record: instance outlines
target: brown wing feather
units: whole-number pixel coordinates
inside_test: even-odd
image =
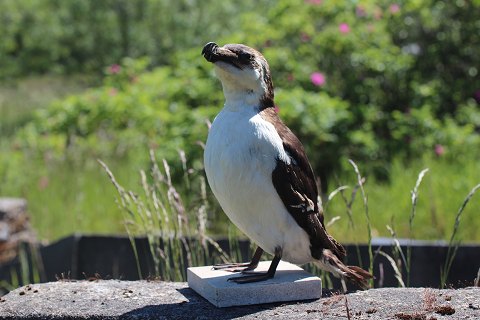
[[[310,238],[312,256],[317,259],[321,258],[323,249],[330,249],[335,255],[341,259],[346,255],[345,249],[334,239],[327,232],[324,225],[323,209],[318,206],[318,193],[313,171],[300,141],[280,119],[273,108],[266,108],[259,113],[266,120],[273,124],[283,141],[283,145],[291,160],[290,165],[277,158],[277,165],[272,174],[272,180],[275,188],[288,211],[299,225],[306,231]]]

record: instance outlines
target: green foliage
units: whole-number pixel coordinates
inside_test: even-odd
[[[478,124],[457,121],[457,114],[468,109],[473,117],[478,118],[478,103],[471,98],[480,93],[477,68],[479,61],[474,52],[480,50],[480,43],[474,39],[479,30],[475,13],[479,8],[477,2],[407,1],[395,3],[384,1],[345,2],[323,1],[319,4],[308,1],[279,1],[267,14],[265,19],[251,19],[246,32],[239,33],[234,39],[258,47],[265,55],[272,66],[274,82],[283,89],[300,87],[308,93],[324,93],[343,101],[350,114],[340,144],[345,144],[331,158],[346,157],[369,163],[366,170],[386,179],[390,160],[399,154],[410,160],[437,146],[457,152],[456,146],[468,144],[478,148]],[[314,158],[314,167],[322,177],[339,168],[336,161],[328,161],[328,165]],[[324,84],[315,86],[310,78],[313,72],[321,72],[324,76]],[[321,109],[322,99],[320,95],[316,108]],[[294,131],[301,132],[303,128],[294,126]],[[254,30],[264,30],[253,36]],[[326,133],[318,130],[318,135]]]
[[[268,1],[244,1],[237,3],[227,1],[201,0],[181,0],[177,1],[159,0],[140,0],[136,1],[118,0],[69,0],[65,1],[53,0],[21,1],[13,0],[0,1],[0,78],[36,73],[52,72],[97,72],[107,65],[115,63],[128,56],[136,58],[148,55],[156,65],[172,63],[176,53],[193,46],[200,46],[209,39],[228,34],[237,24],[237,12],[263,8]]]
[[[478,43],[475,11],[479,9],[477,2],[405,1],[394,3],[387,1],[342,2],[286,1],[234,4],[227,2],[215,6],[205,2],[146,0],[134,2],[120,0],[100,1],[63,1],[44,0],[33,3],[8,1],[2,2],[5,63],[38,72],[42,72],[53,65],[65,70],[100,69],[107,65],[106,76],[101,87],[56,103],[39,115],[34,128],[27,129],[29,139],[36,144],[59,148],[81,145],[111,153],[141,145],[160,145],[171,161],[177,149],[185,149],[192,160],[202,157],[196,143],[205,133],[204,119],[212,120],[222,101],[220,88],[213,78],[210,66],[198,55],[202,44],[209,40],[246,43],[262,51],[270,63],[277,90],[277,103],[285,120],[305,143],[315,170],[322,179],[325,191],[332,173],[342,169],[338,159],[351,158],[367,164],[364,169],[380,178],[388,178],[389,163],[397,154],[410,160],[429,150],[440,150],[457,153],[460,146],[479,147],[480,110],[473,97],[478,93]],[[39,142],[35,133],[49,136],[50,141]],[[136,60],[120,57],[140,57],[146,55],[150,58]],[[321,75],[322,82],[311,80],[314,74]],[[49,34],[48,41],[38,41],[44,34]],[[57,9],[54,17],[48,13],[50,9]],[[147,67],[156,67],[145,73]]]
[[[41,76],[31,76],[15,81],[0,83],[0,139],[14,135],[16,130],[32,120],[34,111],[48,106],[53,99],[60,99],[67,95],[82,92],[88,85],[89,79],[81,75],[72,75],[68,76],[60,75],[45,75]]]
[[[17,136],[17,143],[21,148],[51,153],[60,157],[67,152],[78,154],[86,151],[97,156],[107,156],[126,157],[148,147],[161,149],[162,156],[170,160],[178,158],[178,150],[188,149],[192,154],[194,159],[200,159],[202,150],[197,144],[207,133],[206,119],[213,118],[214,110],[203,105],[204,98],[198,95],[212,94],[209,101],[219,104],[221,100],[221,90],[213,93],[211,88],[215,86],[215,80],[200,70],[173,69],[168,67],[159,67],[150,72],[144,72],[148,62],[144,60],[132,60],[126,57],[121,66],[115,65],[110,67],[101,87],[88,90],[80,95],[73,95],[53,103],[49,107],[38,111],[35,119],[21,130]],[[189,86],[194,87],[189,90],[184,90]],[[203,94],[198,88],[204,88]],[[190,79],[198,79],[195,83]]]
[[[223,93],[210,65],[199,55],[204,42],[215,41],[220,44],[241,42],[259,49],[269,61],[276,90],[276,102],[282,118],[303,141],[315,171],[321,178],[324,191],[335,188],[335,180],[348,175],[351,169],[346,159],[354,159],[369,181],[390,181],[391,185],[398,186],[403,170],[424,159],[441,163],[439,173],[448,167],[451,174],[445,176],[450,182],[466,173],[456,171],[459,163],[468,168],[469,179],[479,179],[473,151],[480,148],[480,87],[478,79],[479,52],[477,12],[480,5],[479,1],[352,1],[342,2],[325,0],[320,2],[299,0],[229,2],[148,0],[66,1],[51,0],[27,1],[0,1],[0,78],[48,71],[61,73],[103,71],[103,77],[96,87],[54,102],[32,114],[31,109],[24,108],[26,116],[11,126],[0,124],[12,142],[2,141],[0,147],[9,154],[0,156],[0,175],[12,183],[9,188],[25,195],[27,182],[13,181],[30,159],[40,162],[39,168],[29,173],[36,179],[71,171],[79,185],[94,187],[79,176],[95,177],[94,159],[100,158],[133,171],[145,166],[149,148],[173,165],[173,180],[183,179],[178,158],[179,150],[184,150],[190,167],[202,169],[202,146],[207,136],[208,124],[223,105]],[[426,238],[443,237],[446,226],[439,222],[437,230],[430,229],[426,219]],[[381,187],[400,197],[410,189],[397,192],[387,184]],[[396,200],[383,201],[381,194],[376,196],[384,208]],[[444,214],[448,205],[435,189],[444,209],[439,209]],[[450,189],[443,181],[435,181],[444,188]],[[81,202],[73,194],[75,204]],[[436,204],[429,211],[437,212]],[[57,184],[66,183],[57,178]]]
[[[318,93],[310,92],[297,88],[292,89],[277,90],[276,102],[279,107],[280,115],[284,120],[303,140],[307,149],[309,158],[316,168],[322,168],[316,172],[320,175],[322,183],[326,185],[327,179],[334,170],[338,168],[338,156],[342,154],[354,154],[359,157],[358,151],[364,150],[364,141],[355,140],[358,135],[371,135],[371,132],[362,131],[360,132],[353,128],[353,117],[351,113],[348,109],[348,103],[337,98],[333,98],[324,92]]]

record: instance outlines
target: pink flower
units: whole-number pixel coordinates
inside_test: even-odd
[[[274,107],[275,114],[276,112],[278,115],[279,111],[280,111],[278,106],[276,104]]]
[[[116,74],[120,72],[121,70],[121,66],[117,64],[115,64],[111,65],[108,69],[109,73],[114,74]]]
[[[400,10],[400,5],[396,3],[392,4],[391,4],[389,8],[390,13],[395,14],[399,12]]]
[[[323,86],[326,82],[326,78],[324,74],[319,72],[315,72],[311,74],[310,78],[313,85],[318,86]]]
[[[339,26],[339,31],[344,34],[348,33],[350,32],[350,28],[348,24],[346,23],[341,23]]]
[[[321,4],[323,0],[305,0],[305,2],[311,4],[315,5],[319,5]]]
[[[435,154],[438,156],[442,156],[445,152],[445,148],[440,144],[436,144],[434,150]]]

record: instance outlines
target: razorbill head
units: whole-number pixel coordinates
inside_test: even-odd
[[[230,280],[240,283],[260,281],[273,277],[280,259],[297,264],[312,262],[335,276],[352,281],[364,289],[371,275],[359,267],[343,265],[342,260],[346,254],[344,248],[328,234],[325,228],[322,208],[318,201],[318,194],[313,171],[300,141],[281,120],[275,110],[273,85],[267,61],[258,51],[242,44],[228,44],[221,47],[211,41],[204,46],[202,53],[206,60],[214,64],[216,74],[222,84],[225,100],[224,106],[213,122],[209,132],[204,155],[205,170],[210,187],[229,219],[259,247],[250,263],[216,266],[234,271],[249,271],[250,273]],[[252,273],[264,251],[275,256],[267,273]]]

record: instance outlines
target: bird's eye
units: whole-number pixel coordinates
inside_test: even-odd
[[[252,55],[249,53],[245,52],[241,52],[239,53],[238,54],[238,58],[243,61],[249,61],[251,59]]]

